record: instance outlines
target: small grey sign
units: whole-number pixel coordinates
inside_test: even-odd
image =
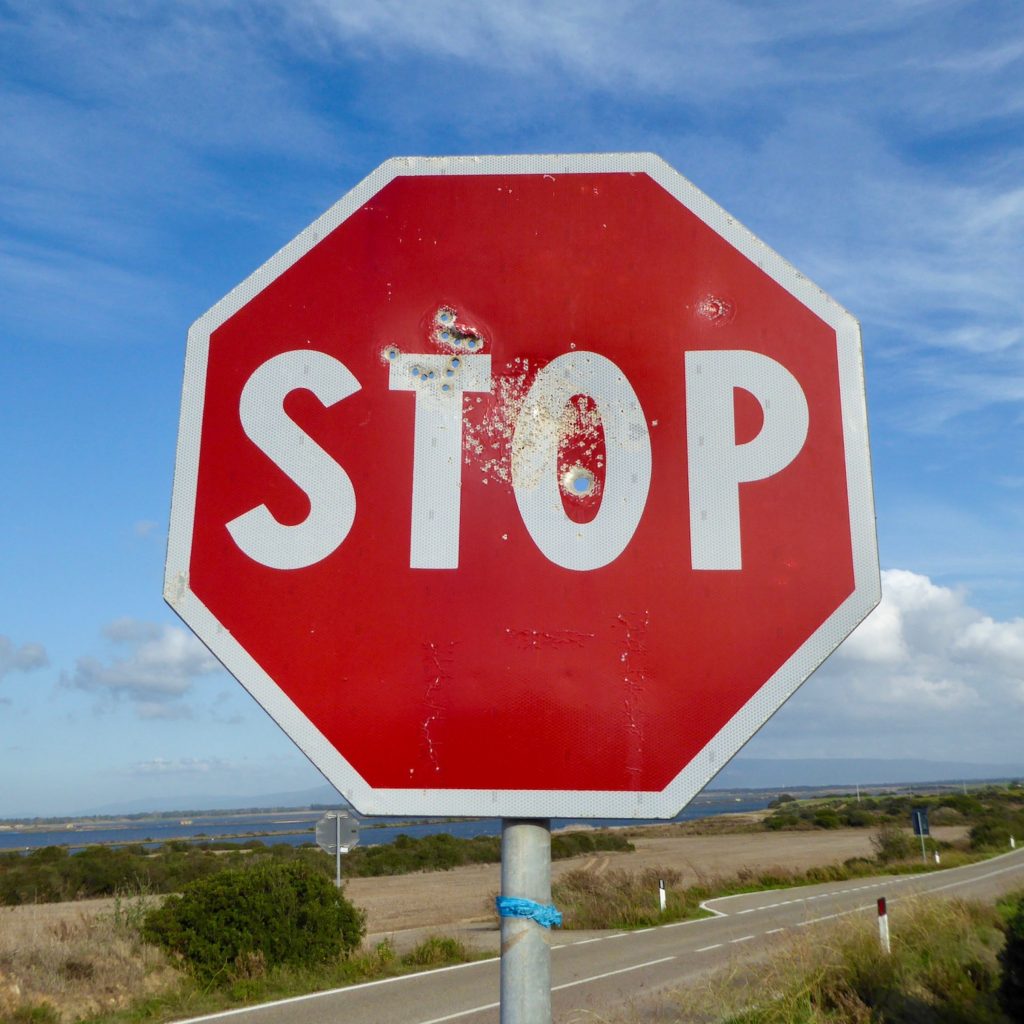
[[[346,853],[357,845],[359,839],[358,826],[354,818],[346,811],[331,811],[318,821],[315,828],[315,833],[317,845],[328,854]]]

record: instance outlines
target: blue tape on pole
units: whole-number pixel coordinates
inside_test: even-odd
[[[528,899],[498,896],[496,900],[496,905],[499,916],[530,919],[547,928],[558,927],[562,926],[562,915],[554,905],[545,905]]]

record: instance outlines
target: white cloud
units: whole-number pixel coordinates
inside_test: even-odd
[[[879,606],[841,647],[837,656],[823,671],[866,695],[870,690],[879,700],[914,707],[920,699],[937,706],[972,703],[983,706],[1019,695],[1024,675],[1024,619],[997,622],[969,605],[965,593],[937,585],[925,576],[905,570],[887,570],[882,573],[883,596]]]
[[[37,643],[26,643],[17,647],[9,637],[0,634],[0,681],[8,674],[16,672],[27,672],[44,667],[49,664],[48,656],[43,646]]]
[[[965,657],[982,659],[994,667],[998,666],[1016,678],[1020,692],[1024,696],[1024,619],[1019,618],[1005,622],[997,622],[987,616],[968,625],[956,639],[955,646]]]
[[[197,775],[208,775],[232,767],[229,761],[219,758],[184,758],[176,759],[154,758],[147,761],[135,763],[130,769],[133,774],[143,776]]]
[[[196,678],[220,671],[219,663],[198,640],[181,628],[124,618],[111,622],[103,632],[116,650],[126,652],[125,656],[115,656],[105,661],[91,656],[77,658],[75,672],[63,680],[65,685],[98,694],[102,701],[123,700],[130,702],[139,718],[188,718],[191,713],[187,706],[176,703],[190,691]]]
[[[776,756],[907,756],[995,763],[1019,760],[1024,712],[1024,619],[996,621],[970,605],[966,593],[936,584],[925,576],[905,570],[888,570],[882,573],[882,602],[748,748]]]
[[[431,0],[414,6],[400,0],[353,4],[321,0],[286,8],[293,46],[329,63],[332,56],[374,64],[408,82],[399,62],[429,67],[442,81],[468,67],[496,90],[487,115],[531,135],[545,122],[552,95],[573,97],[584,113],[597,94],[616,114],[593,121],[589,135],[603,139],[616,118],[636,117],[644,130],[626,134],[665,149],[664,155],[697,180],[702,168],[715,197],[866,321],[873,355],[894,357],[886,378],[899,381],[899,398],[886,411],[886,423],[907,431],[945,434],[955,419],[1024,399],[1024,292],[1021,288],[1024,148],[1019,130],[998,130],[993,121],[1024,112],[1023,50],[1015,41],[1024,29],[1024,9],[981,23],[957,0],[921,0],[841,9],[798,0],[768,7],[735,2],[626,5],[575,0],[555,6],[536,0],[497,5]],[[470,143],[458,131],[481,112],[433,81],[420,81],[416,99],[398,90],[409,116],[436,101],[453,105],[454,141]],[[668,99],[675,114],[669,129],[656,114]],[[972,133],[1000,140],[978,152]]]
[[[502,4],[467,4],[454,0],[432,0],[412,5],[405,0],[381,0],[359,4],[320,0],[290,11],[301,32],[305,26],[327,27],[344,45],[363,47],[378,56],[393,56],[396,48],[477,67],[545,78],[552,69],[587,78],[590,84],[665,93],[685,82],[694,87],[701,81],[713,93],[739,88],[740,79],[730,73],[735,61],[746,60],[746,82],[757,81],[768,63],[762,51],[763,31],[750,11],[737,4],[692,0],[683,11],[676,4],[645,4],[642,16],[630,5],[569,0],[554,6],[539,0]]]
[[[142,539],[146,538],[150,536],[159,529],[160,525],[157,521],[143,519],[136,521],[133,525],[133,532],[135,537]]]

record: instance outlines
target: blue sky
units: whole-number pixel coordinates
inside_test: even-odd
[[[0,2],[0,480],[0,815],[67,813],[111,802],[203,791],[242,795],[315,786],[321,777],[182,628],[160,598],[186,327],[383,160],[395,155],[654,150],[862,320],[884,591],[882,607],[746,749],[759,757],[902,756],[1019,763],[1024,702],[1024,455],[1024,5],[936,0],[633,3],[427,0],[129,3]]]

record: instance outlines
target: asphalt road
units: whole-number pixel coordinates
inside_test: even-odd
[[[726,897],[705,904],[715,917],[629,932],[551,933],[553,1012],[555,1022],[585,1018],[588,1011],[598,1015],[643,993],[669,986],[678,987],[746,957],[761,955],[793,931],[832,921],[849,914],[875,912],[877,897],[885,896],[890,906],[913,895],[958,896],[987,900],[1024,885],[1024,848],[984,862],[925,875],[888,876]],[[215,1021],[230,1017],[233,1024],[431,1024],[498,1024],[498,960],[489,960],[366,984],[199,1018],[192,1021]]]

